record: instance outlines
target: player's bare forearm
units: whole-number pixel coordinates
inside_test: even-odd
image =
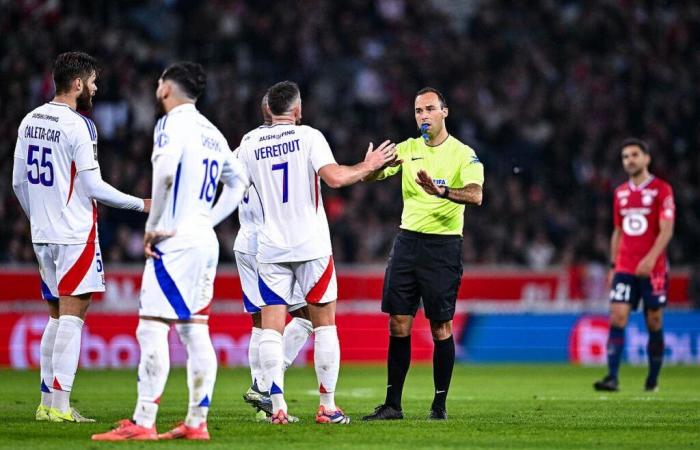
[[[612,265],[616,261],[619,248],[619,245],[621,237],[621,232],[619,227],[615,227],[615,228],[611,236],[610,243],[610,260]]]
[[[483,198],[483,191],[482,186],[475,184],[469,184],[461,188],[450,188],[446,198],[456,203],[465,204],[481,205]]]
[[[379,170],[374,171],[362,178],[362,181],[369,182],[377,181],[381,175],[383,171],[383,169],[379,169]]]
[[[351,185],[363,179],[373,172],[372,168],[364,161],[352,166],[345,166],[336,164],[324,166],[319,170],[319,174],[326,184],[330,187],[335,189]]]
[[[674,221],[662,220],[660,223],[660,228],[659,233],[652,247],[649,251],[645,257],[645,259],[649,259],[656,261],[661,254],[667,247],[673,235]]]

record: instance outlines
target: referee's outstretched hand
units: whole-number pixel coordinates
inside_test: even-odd
[[[423,188],[424,191],[430,195],[437,195],[441,194],[440,188],[435,184],[433,180],[425,170],[419,170],[417,173],[416,183]]]
[[[395,164],[397,159],[395,144],[388,140],[387,140],[374,150],[373,143],[370,143],[364,161],[369,165],[371,170],[374,171],[378,170],[388,165]]]

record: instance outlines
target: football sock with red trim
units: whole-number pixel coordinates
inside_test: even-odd
[[[336,325],[331,326],[324,326],[318,327],[313,330],[315,335],[314,343],[314,362],[320,394],[320,405],[331,411],[337,410],[334,399],[334,395],[338,379],[340,362],[340,349]]]
[[[152,320],[140,320],[136,331],[136,335],[141,351],[138,369],[138,377],[137,386],[138,398],[133,417],[134,422],[138,425],[151,429],[155,423],[160,400],[168,377],[170,366],[168,336],[170,326],[163,322]]]
[[[59,319],[52,358],[53,379],[52,384],[53,391],[52,398],[52,407],[62,412],[66,412],[70,410],[70,391],[71,391],[78,365],[81,345],[81,334],[84,321],[77,316],[63,315]]]

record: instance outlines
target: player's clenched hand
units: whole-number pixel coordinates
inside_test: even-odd
[[[147,258],[151,257],[156,259],[160,259],[160,255],[156,252],[153,246],[164,239],[175,235],[175,232],[148,231],[144,233],[144,253]]]
[[[651,272],[652,272],[655,261],[648,257],[644,257],[638,264],[635,271],[635,275],[639,277],[646,277],[650,276]]]
[[[396,160],[396,153],[395,144],[388,140],[386,140],[375,150],[372,143],[369,144],[365,159],[364,161],[369,165],[371,170],[374,171],[381,169],[386,165],[394,163]]]
[[[441,192],[440,188],[433,182],[433,180],[425,170],[419,170],[417,174],[416,183],[423,188],[424,191],[430,195],[439,195]]]
[[[151,199],[143,199],[144,205],[143,213],[148,213],[150,212],[151,204]]]

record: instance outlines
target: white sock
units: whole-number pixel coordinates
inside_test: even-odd
[[[52,398],[52,407],[62,412],[68,412],[70,409],[70,394],[79,362],[81,342],[81,334],[84,321],[76,316],[64,315],[59,318],[52,358],[53,379],[52,384],[53,391]]]
[[[291,366],[302,348],[313,331],[313,327],[311,321],[299,317],[295,317],[287,324],[284,330],[283,337],[284,365],[285,372],[289,366]]]
[[[40,348],[40,365],[41,387],[41,404],[48,408],[52,406],[52,394],[51,387],[53,384],[53,378],[52,359],[55,343],[56,334],[58,329],[59,320],[50,317],[48,321],[41,339]]]
[[[260,353],[259,349],[260,345],[260,340],[263,330],[253,326],[249,343],[248,356],[249,364],[251,373],[252,385],[257,385],[258,390],[262,392],[268,391],[268,387],[265,381],[264,374],[260,361]]]
[[[168,338],[169,325],[160,321],[150,320],[140,320],[136,331],[136,335],[140,348],[140,359],[138,369],[138,379],[137,386],[138,398],[133,417],[134,423],[147,428],[152,428],[155,424],[159,403],[168,377],[170,366]]]
[[[314,357],[315,368],[319,385],[320,399],[320,405],[325,407],[328,410],[337,410],[334,400],[334,394],[338,378],[340,361],[340,350],[336,326],[323,326],[314,329],[315,336]]]
[[[272,329],[263,329],[260,341],[260,359],[261,365],[265,374],[265,379],[269,382],[270,392],[274,413],[281,409],[286,413],[288,408],[283,395],[284,385],[283,352],[282,335],[278,332]]]
[[[198,427],[201,423],[206,422],[217,374],[217,358],[209,333],[209,328],[207,324],[195,323],[176,324],[176,329],[183,344],[186,348],[188,356],[187,365],[187,379],[189,391],[189,402],[188,413],[185,420],[185,424],[190,427]]]

